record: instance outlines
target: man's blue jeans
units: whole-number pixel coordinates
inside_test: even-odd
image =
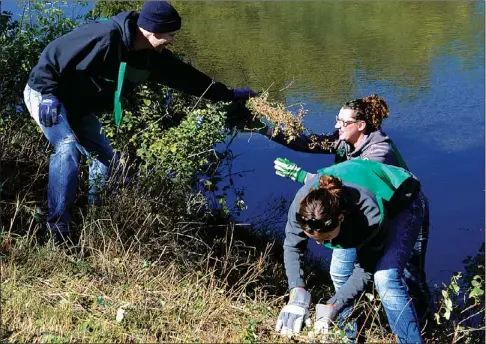
[[[39,104],[41,100],[41,94],[27,86],[24,91],[24,100],[31,115],[40,127],[45,136],[52,145],[55,151],[50,158],[48,188],[48,226],[52,231],[69,232],[69,223],[72,219],[71,209],[74,203],[78,184],[79,164],[81,155],[85,155],[89,162],[89,203],[94,203],[97,199],[99,192],[104,186],[112,169],[118,165],[118,159],[108,139],[102,132],[100,123],[97,117],[93,114],[68,119],[66,110],[62,107],[57,124],[50,127],[43,126],[39,121]]]
[[[388,240],[384,255],[378,264],[374,279],[384,307],[390,322],[393,332],[398,335],[401,342],[421,342],[420,335],[415,333],[415,329],[403,328],[404,323],[416,323],[417,317],[415,308],[421,321],[425,317],[431,302],[431,295],[425,277],[425,257],[427,245],[429,225],[428,201],[421,192],[410,209],[402,213],[390,223]],[[330,270],[331,277],[336,291],[344,284],[352,273],[357,256],[356,249],[335,249],[333,252]],[[346,335],[351,339],[356,339],[358,327],[356,321],[352,321],[345,329]],[[339,317],[341,325],[345,317],[352,313],[352,305],[342,311]],[[413,298],[413,310],[404,303],[410,293]],[[415,234],[415,226],[419,226],[419,234]],[[401,309],[398,313],[395,309]]]

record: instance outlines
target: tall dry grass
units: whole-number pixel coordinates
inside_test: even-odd
[[[55,249],[44,235],[48,162],[51,149],[40,133],[28,122],[19,121],[3,131],[0,143],[1,219],[2,337],[6,341],[50,342],[65,341],[98,342],[129,341],[144,342],[167,341],[234,342],[268,340],[283,340],[272,333],[275,318],[284,300],[287,285],[283,274],[281,242],[256,232],[249,226],[240,225],[212,213],[202,195],[173,190],[168,183],[145,183],[142,176],[136,175],[132,182],[105,196],[103,206],[89,206],[86,201],[87,186],[81,182],[74,211],[75,221],[74,230],[79,236],[79,245],[70,249]],[[83,166],[81,180],[86,179],[87,169]],[[117,313],[124,313],[120,322],[116,318]]]
[[[86,182],[80,184],[74,211],[75,221],[74,231],[79,234],[79,245],[70,249],[53,248],[44,235],[47,175],[50,147],[31,121],[11,121],[0,133],[0,220],[1,342],[278,342],[320,342],[322,338],[307,338],[307,330],[292,340],[277,336],[273,330],[278,313],[286,301],[287,283],[284,273],[281,228],[272,221],[284,207],[282,202],[277,202],[250,225],[240,224],[211,210],[203,195],[174,189],[165,181],[144,180],[145,176],[136,173],[136,168],[127,157],[121,175],[130,174],[132,181],[105,195],[103,205],[88,206]],[[358,299],[356,314],[363,317],[368,326],[362,330],[368,341],[388,343],[394,341],[376,293],[371,292]],[[313,303],[323,301],[331,295],[331,284],[324,262],[308,257],[308,285],[312,287]],[[457,324],[450,322],[437,327],[431,342],[454,342],[454,338],[465,338],[465,342],[480,342],[484,335],[484,326],[464,337]],[[329,341],[344,342],[344,331],[334,328]],[[83,164],[81,180],[87,180],[87,169]]]

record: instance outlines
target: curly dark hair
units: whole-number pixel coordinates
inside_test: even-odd
[[[349,101],[344,104],[342,108],[345,109],[350,109],[356,111],[356,119],[359,120],[365,121],[367,128],[369,132],[378,130],[381,126],[383,120],[389,116],[389,109],[387,104],[384,99],[381,98],[375,94],[370,95],[370,96]]]

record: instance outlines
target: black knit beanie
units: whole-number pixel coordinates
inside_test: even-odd
[[[138,26],[152,33],[161,33],[177,31],[181,28],[181,18],[175,8],[169,3],[165,1],[147,1],[142,8],[137,22]]]

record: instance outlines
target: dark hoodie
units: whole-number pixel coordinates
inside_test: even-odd
[[[42,53],[38,63],[31,72],[28,83],[31,88],[43,94],[52,94],[58,97],[69,113],[86,113],[112,110],[120,63],[125,61],[133,74],[145,75],[141,78],[135,76],[123,83],[122,95],[132,91],[138,81],[151,80],[195,96],[201,96],[212,83],[211,78],[177,58],[173,53],[166,49],[159,53],[150,49],[135,51],[133,45],[136,33],[138,12],[126,11],[119,14],[106,21],[92,22],[81,26],[49,43]],[[205,98],[216,101],[234,101],[233,92],[223,84],[216,82],[205,92]]]

